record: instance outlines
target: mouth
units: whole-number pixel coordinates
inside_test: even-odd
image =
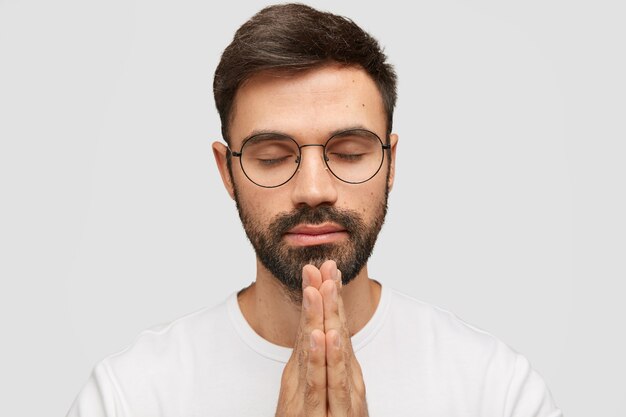
[[[308,246],[335,243],[348,238],[348,233],[346,229],[335,223],[324,223],[319,225],[307,224],[301,224],[289,230],[284,236],[287,243],[293,246]]]

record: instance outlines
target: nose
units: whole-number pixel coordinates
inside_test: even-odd
[[[337,191],[335,178],[329,170],[324,160],[324,154],[322,145],[306,145],[301,147],[301,159],[298,171],[292,180],[292,200],[295,206],[299,206],[306,205],[312,207],[320,205],[333,205],[337,200]]]

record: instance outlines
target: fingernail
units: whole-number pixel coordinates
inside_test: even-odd
[[[302,280],[301,278],[302,283],[302,287],[303,289],[309,286],[309,280],[307,275],[306,275],[303,270],[302,275]]]
[[[303,294],[303,307],[304,309],[308,309],[309,305],[309,301],[305,294]]]
[[[313,334],[310,334],[310,345],[311,349],[315,349],[317,346],[317,344],[314,337],[313,338]]]
[[[338,334],[334,339],[333,343],[334,347],[339,348],[340,346],[340,338]]]
[[[332,286],[331,292],[331,296],[334,302],[335,301],[337,300],[337,288],[336,286]]]

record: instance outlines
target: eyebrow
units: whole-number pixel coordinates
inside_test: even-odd
[[[267,129],[255,129],[241,141],[242,144],[247,140],[254,136],[263,135],[269,135],[274,134],[284,136],[295,139],[293,136],[285,132],[279,130]],[[366,130],[375,133],[373,130],[361,124],[354,124],[331,131],[327,136],[329,138],[343,132],[353,130]]]

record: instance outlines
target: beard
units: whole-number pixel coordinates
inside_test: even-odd
[[[246,233],[261,263],[282,285],[288,297],[295,303],[299,304],[302,300],[302,267],[309,263],[318,268],[327,260],[334,260],[342,275],[342,284],[346,285],[356,277],[366,264],[372,253],[376,240],[384,222],[387,210],[388,187],[386,187],[385,197],[379,204],[371,224],[367,224],[355,210],[338,209],[328,205],[322,205],[314,207],[303,206],[288,212],[279,213],[266,227],[251,217],[241,205],[235,188],[235,199],[239,215]],[[327,222],[335,223],[344,228],[348,235],[348,239],[339,243],[323,244],[300,247],[286,245],[282,237],[292,228],[301,224],[321,224]]]

